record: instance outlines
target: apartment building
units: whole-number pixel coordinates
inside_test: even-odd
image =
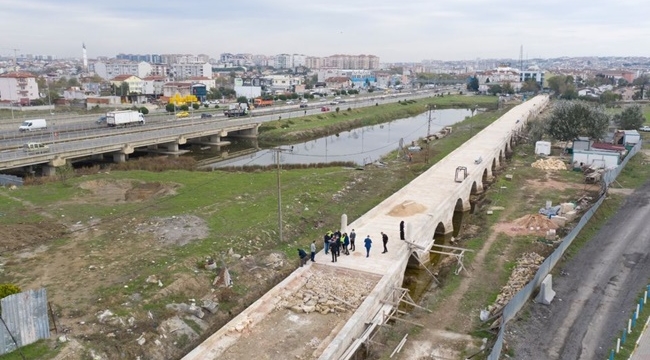
[[[94,73],[105,79],[111,79],[121,75],[132,75],[143,78],[151,74],[152,70],[152,65],[146,62],[136,62],[121,60],[115,60],[117,61],[101,62],[102,61],[97,62],[92,65]]]
[[[187,63],[183,64],[179,63],[170,65],[170,75],[174,76],[174,79],[179,80],[183,80],[188,79],[192,77],[204,77],[212,80],[212,64],[205,62],[207,63]]]
[[[40,98],[39,94],[39,90],[35,75],[25,72],[13,72],[0,75],[0,101],[18,102],[23,105],[28,105],[31,100],[35,100]]]

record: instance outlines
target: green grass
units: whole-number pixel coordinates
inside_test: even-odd
[[[428,107],[435,105],[438,109],[458,107],[469,108],[473,107],[495,109],[497,104],[497,98],[490,96],[469,96],[454,95],[443,97],[436,97],[409,101],[406,106],[401,103],[394,103],[348,110],[345,104],[341,104],[339,113],[335,112],[336,107],[330,106],[331,111],[319,114],[265,123],[260,129],[259,142],[284,142],[294,140],[302,140],[324,136],[355,128],[387,122],[392,120],[414,116],[427,111]]]
[[[53,341],[44,340],[40,340],[35,343],[24,346],[14,351],[0,356],[0,360],[13,360],[34,359],[45,360],[54,358],[59,353],[62,348],[62,344],[55,348],[53,346]]]

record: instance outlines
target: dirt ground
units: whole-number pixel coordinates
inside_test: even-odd
[[[465,265],[470,268],[470,272],[462,272],[460,286],[445,301],[438,303],[433,314],[417,314],[417,322],[425,326],[422,330],[410,337],[400,352],[398,359],[461,359],[481,352],[484,339],[469,335],[473,330],[479,316],[479,309],[465,309],[462,301],[478,284],[495,281],[489,269],[496,266],[503,266],[505,261],[513,261],[507,256],[510,245],[498,244],[499,235],[504,234],[510,237],[514,236],[529,235],[544,236],[547,230],[558,228],[547,219],[537,217],[530,214],[511,221],[506,221],[516,209],[512,206],[505,206],[503,210],[494,212],[500,219],[489,229],[481,229],[473,225],[464,225],[460,235],[466,238],[470,237],[478,231],[489,231],[489,236],[470,264]],[[530,201],[530,193],[540,193],[549,189],[561,191],[569,189],[575,190],[576,195],[593,193],[598,187],[581,184],[565,183],[554,179],[553,172],[549,171],[543,179],[529,179],[519,193],[517,199],[511,199],[511,203]],[[500,255],[496,257],[498,264],[491,263],[486,260],[488,254],[494,246],[501,246]],[[424,296],[423,302],[427,302],[427,297],[435,300],[439,288],[434,286],[431,291]],[[484,212],[489,206],[479,209]],[[551,251],[542,247],[541,251]],[[448,261],[449,265],[456,261]]]

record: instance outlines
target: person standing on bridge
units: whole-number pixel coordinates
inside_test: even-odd
[[[355,244],[356,234],[354,229],[353,228],[351,232],[349,235],[350,245],[350,249],[351,251],[355,251]]]
[[[316,250],[315,240],[313,240],[310,246],[310,253],[311,251],[310,257],[312,262],[315,262],[315,258]]]
[[[332,262],[337,262],[337,259],[339,255],[340,247],[340,243],[338,238],[337,238],[335,234],[331,239],[330,242],[330,251],[332,255]]]
[[[300,267],[301,267],[306,264],[309,258],[308,257],[307,253],[302,249],[298,248],[298,253],[300,260]]]
[[[329,251],[330,243],[330,241],[333,235],[333,233],[332,231],[328,231],[324,236],[324,246],[325,254],[327,255]]]
[[[364,241],[365,246],[367,254],[366,257],[369,257],[369,253],[371,248],[372,241],[369,235],[368,234]]]
[[[386,233],[381,232],[382,239],[384,250],[382,253],[386,253],[388,252],[387,247],[388,237]]]

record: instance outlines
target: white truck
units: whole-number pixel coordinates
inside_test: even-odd
[[[26,120],[20,125],[19,130],[21,132],[39,130],[43,130],[47,129],[47,123],[45,119],[36,119],[32,120]]]
[[[145,123],[145,119],[143,114],[137,111],[129,110],[122,111],[111,111],[106,114],[106,123],[108,127],[124,126],[135,125],[135,124],[144,125]]]

